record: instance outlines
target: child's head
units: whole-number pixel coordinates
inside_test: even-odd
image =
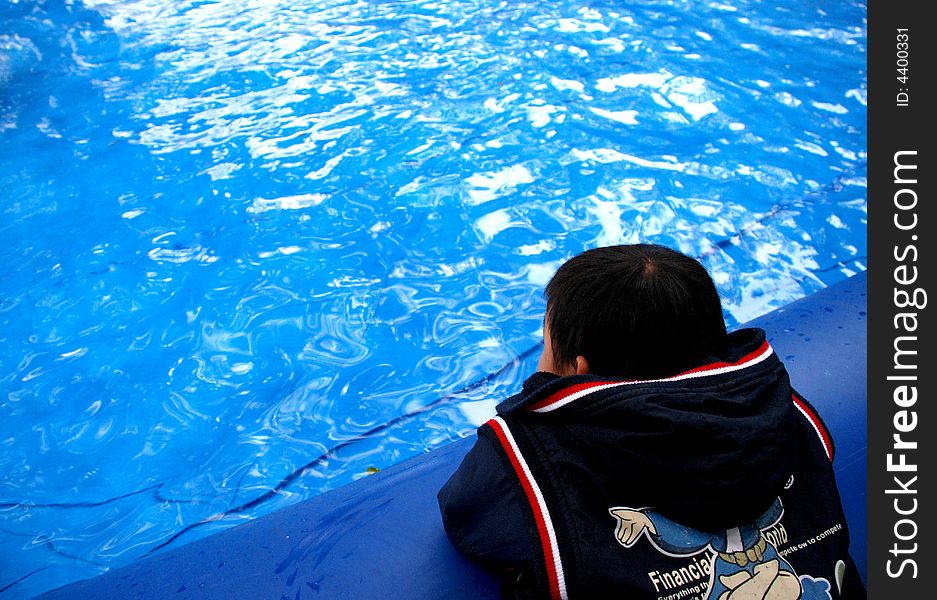
[[[635,379],[649,379],[671,376],[698,366],[710,357],[721,355],[726,349],[727,335],[718,294],[710,276],[698,261],[664,246],[638,244],[592,249],[575,256],[560,267],[546,287],[545,350],[539,369],[565,374],[580,372]]]

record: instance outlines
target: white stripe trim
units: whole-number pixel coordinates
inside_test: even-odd
[[[597,386],[581,390],[575,393],[561,399],[555,402],[540,408],[534,409],[533,412],[549,412],[557,409],[592,393],[633,383],[639,382],[617,382]]]
[[[592,393],[612,388],[639,384],[661,382],[678,381],[728,373],[744,369],[764,361],[774,353],[773,348],[769,345],[766,351],[744,363],[736,365],[730,365],[709,370],[688,373],[666,378],[647,380],[640,380],[611,383],[582,390],[548,405],[532,410],[538,413],[551,412]]]
[[[565,583],[565,579],[555,532],[549,512],[541,491],[528,466],[506,422],[500,416],[495,416],[492,420],[497,422],[509,443],[511,451],[521,466],[525,477],[533,491],[547,530],[551,552],[557,577],[560,596],[561,600],[568,600]]]
[[[817,435],[828,459],[832,461],[832,449],[828,446],[827,442],[814,419],[814,416],[806,411],[798,402],[794,401],[792,402],[797,409],[806,419]]]

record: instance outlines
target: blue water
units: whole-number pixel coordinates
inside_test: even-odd
[[[0,597],[29,597],[333,488],[470,432],[532,371],[541,338],[542,286],[563,259],[595,245],[643,241],[665,243],[702,259],[717,281],[730,324],[738,324],[866,268],[866,6],[849,2],[552,2],[434,1],[340,2],[160,0],[0,1],[0,482]]]

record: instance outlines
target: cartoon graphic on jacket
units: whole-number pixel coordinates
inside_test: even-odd
[[[708,551],[714,555],[706,598],[718,600],[799,600],[831,600],[829,581],[805,576],[802,581],[788,562],[778,555],[776,547],[761,533],[780,521],[783,511],[779,499],[753,523],[723,531],[705,532],[683,526],[650,509],[637,510],[626,507],[613,507],[608,511],[616,520],[615,535],[621,545],[629,549],[644,533],[659,551],[671,555],[692,555]]]
[[[716,600],[812,598],[865,598],[865,591],[848,551],[849,534],[832,471],[833,444],[819,416],[805,400],[792,391],[786,371],[759,329],[732,332],[729,355],[677,376],[653,381],[616,380],[590,375],[563,377],[538,372],[525,381],[523,391],[497,406],[497,416],[480,428],[478,441],[438,495],[447,535],[458,550],[504,577],[503,598],[635,598]]]

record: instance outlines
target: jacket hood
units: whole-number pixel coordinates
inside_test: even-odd
[[[611,501],[620,497],[657,510],[676,521],[695,528],[707,530],[723,529],[754,520],[773,504],[790,476],[796,447],[796,414],[788,374],[759,329],[746,329],[731,333],[729,355],[674,377],[649,381],[631,381],[590,375],[563,377],[538,372],[526,381],[522,392],[499,405],[498,413],[547,436],[555,437],[555,447],[566,449],[553,459],[563,461],[575,471],[592,474],[598,492]]]

